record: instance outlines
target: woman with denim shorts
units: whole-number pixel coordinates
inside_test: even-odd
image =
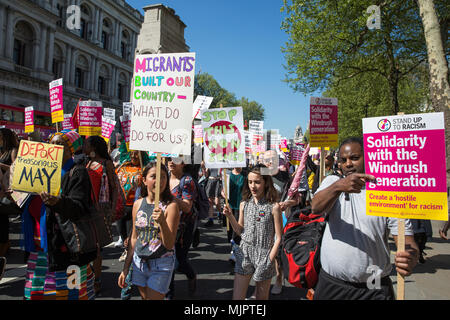
[[[160,202],[158,207],[154,209],[156,178],[156,164],[152,161],[143,169],[143,186],[141,198],[134,203],[132,212],[133,224],[130,248],[127,253],[124,268],[118,279],[118,285],[122,288],[126,286],[125,280],[128,274],[131,263],[133,263],[132,284],[138,286],[140,294],[143,300],[162,300],[168,291],[175,265],[175,246],[176,234],[180,218],[179,209],[169,189],[168,174],[166,167],[161,165],[160,190]]]

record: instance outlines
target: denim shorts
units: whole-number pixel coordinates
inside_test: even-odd
[[[133,260],[132,284],[142,287],[147,287],[162,294],[166,294],[168,292],[175,266],[175,262],[176,258],[174,254],[170,256],[147,260],[146,262],[142,260],[139,267],[134,259]]]

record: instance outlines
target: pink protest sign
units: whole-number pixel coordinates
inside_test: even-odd
[[[64,79],[60,78],[49,83],[50,103],[52,122],[53,123],[60,122],[64,121],[63,110],[63,80]]]
[[[285,138],[281,138],[280,143],[280,149],[282,150],[287,149],[287,139]]]
[[[62,126],[64,131],[65,130],[73,130],[74,128],[74,126],[72,120],[72,114],[64,114],[64,120]]]
[[[24,132],[26,133],[33,132],[34,130],[34,109],[31,105],[30,107],[25,108],[25,128]]]
[[[298,145],[294,146],[293,146],[290,151],[290,163],[294,165],[299,165],[304,151],[304,148]]]
[[[323,147],[338,146],[338,105],[337,98],[310,97],[310,147]]]
[[[115,127],[116,121],[105,117],[103,115],[102,122],[102,133],[101,135],[105,140],[108,143],[112,133],[113,132]]]
[[[429,113],[425,114],[401,115],[363,119],[364,149],[365,172],[376,177],[376,183],[366,183],[366,211],[368,215],[413,219],[448,220],[445,150],[445,134],[443,113]]]
[[[130,115],[126,114],[122,115],[124,116],[120,116],[120,120],[122,129],[122,133],[124,137],[124,139],[128,147],[130,140],[130,131],[131,119]]]
[[[79,134],[88,136],[97,135],[101,135],[102,131],[102,101],[81,101],[79,105]]]
[[[194,125],[194,129],[193,127],[194,133],[194,143],[198,144],[202,144],[203,142],[203,130],[201,125]]]

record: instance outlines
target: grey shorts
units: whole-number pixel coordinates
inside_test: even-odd
[[[221,188],[220,180],[210,179],[207,180],[205,191],[206,193],[208,198],[219,198],[220,194]]]
[[[275,262],[270,260],[270,250],[266,249],[257,248],[249,245],[242,241],[240,246],[233,244],[233,250],[236,260],[235,269],[235,273],[242,275],[253,275],[253,280],[257,282],[268,280],[272,278],[276,275]]]

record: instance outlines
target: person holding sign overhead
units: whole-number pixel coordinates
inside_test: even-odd
[[[391,268],[388,240],[388,228],[397,244],[398,224],[398,219],[366,215],[366,193],[365,186],[367,181],[375,182],[375,177],[364,173],[364,160],[363,141],[359,138],[349,138],[342,142],[338,152],[338,162],[344,178],[335,175],[331,175],[325,178],[312,199],[312,214],[325,214],[328,221],[323,237],[320,257],[322,266],[314,295],[315,300],[347,299],[376,300],[392,300],[396,298],[390,278]],[[405,237],[406,251],[396,253],[395,262],[397,273],[403,276],[409,276],[418,260],[418,248],[414,240],[414,236],[410,220],[405,220]]]
[[[24,242],[25,250],[29,254],[24,296],[26,300],[56,299],[63,300],[89,300],[94,299],[94,275],[89,264],[97,258],[97,251],[82,253],[73,253],[68,250],[65,240],[71,238],[75,241],[76,234],[64,234],[60,224],[66,221],[78,219],[90,214],[88,205],[91,200],[91,185],[88,173],[81,158],[77,157],[73,158],[74,153],[81,148],[82,140],[79,134],[75,131],[63,130],[52,135],[50,139],[51,144],[63,146],[60,194],[56,197],[46,192],[31,196],[24,205],[23,220]],[[78,266],[80,277],[76,279],[75,287],[69,286],[69,266]]]

